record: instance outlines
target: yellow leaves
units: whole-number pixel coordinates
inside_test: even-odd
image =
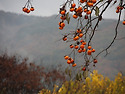
[[[58,93],[59,93],[63,92],[64,88],[65,87],[61,87],[58,91]]]
[[[37,94],[51,94],[51,91],[49,90],[43,89]]]
[[[56,94],[56,89],[59,87],[56,85],[54,85],[53,93],[51,94]]]
[[[64,82],[64,84],[62,84],[62,87],[58,89],[58,92],[56,89],[58,86],[55,85],[53,90],[52,92],[49,90],[44,90],[46,89],[41,90],[39,94],[125,94],[125,76],[124,76],[120,73],[119,72],[115,79],[116,80],[112,81],[107,77],[103,77],[103,75],[97,73],[99,72],[95,70],[94,69],[93,73],[91,73],[89,77],[85,77],[87,78],[83,81],[72,81],[72,80]]]
[[[118,73],[118,77],[122,77],[122,74],[120,73]]]
[[[88,77],[86,78],[86,82],[88,82],[89,83],[91,79]]]
[[[97,70],[93,70],[93,74],[96,75],[98,75],[98,71]]]

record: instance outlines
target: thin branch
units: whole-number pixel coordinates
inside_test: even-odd
[[[98,53],[96,57],[98,57],[102,52],[106,51],[106,56],[108,52],[107,51],[112,45],[114,42],[117,36],[119,23],[120,23],[121,13],[121,9],[119,15],[119,16],[116,27],[115,28],[115,35],[112,41],[107,48],[106,48],[99,53]],[[122,1],[124,0],[121,0],[121,4],[122,6]]]
[[[100,21],[99,17],[98,19],[98,20],[93,30],[93,32],[88,43],[89,46],[90,44],[90,43],[95,33],[95,31]],[[108,2],[108,3],[105,8],[104,8],[99,16],[100,17],[101,15],[102,17],[102,15],[108,7],[109,6],[111,2]]]

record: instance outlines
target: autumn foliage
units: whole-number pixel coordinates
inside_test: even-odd
[[[93,73],[91,73],[89,77],[88,77],[83,81],[77,81],[79,80],[71,81],[73,80],[67,81],[63,84],[61,85],[63,86],[59,87],[56,84],[55,86],[53,90],[54,91],[47,90],[45,89],[41,90],[39,94],[124,94],[125,92],[125,75],[124,77],[122,73],[118,73],[118,74],[113,81],[108,78],[103,76],[104,75],[98,74],[99,73],[95,70],[94,69]]]
[[[29,63],[27,58],[24,58],[24,59],[19,56],[15,55],[11,56],[6,55],[8,54],[3,54],[1,55],[0,56],[0,94],[34,94],[38,92],[40,90],[44,88],[50,88],[50,90],[53,86],[53,84],[58,84],[59,82],[63,82],[65,80],[65,76],[55,69],[51,69],[51,71],[45,71],[44,67],[40,66],[36,66],[34,63],[30,62]]]

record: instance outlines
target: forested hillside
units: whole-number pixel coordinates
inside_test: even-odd
[[[64,67],[66,67],[67,66],[63,56],[67,54],[68,53],[66,52],[71,50],[65,47],[69,45],[63,43],[61,34],[65,33],[70,30],[73,30],[75,26],[75,20],[72,19],[70,23],[72,23],[71,24],[65,27],[63,31],[58,30],[58,26],[59,18],[57,15],[55,15],[48,17],[44,17],[30,16],[22,15],[0,11],[0,49],[1,53],[6,50],[9,54],[14,54],[16,53],[20,55],[25,57],[29,57],[30,60],[34,60],[38,64],[42,64],[48,67],[48,68],[55,65],[55,67],[60,64]],[[124,70],[125,64],[125,39],[119,39],[125,36],[125,28],[122,24],[119,25],[118,40],[116,40],[114,44],[109,50],[110,53],[105,57],[104,58],[105,53],[98,57],[99,62],[95,68],[96,69],[98,69],[99,73],[101,73],[112,78],[120,71],[125,72],[125,68]],[[96,54],[97,53],[107,46],[110,41],[112,40],[115,28],[114,28],[116,24],[116,20],[107,19],[103,19],[100,23],[100,25],[96,32],[99,32],[94,36],[93,45],[96,50]],[[75,63],[80,62],[82,63],[82,56],[78,56],[81,57],[75,61],[77,62]]]

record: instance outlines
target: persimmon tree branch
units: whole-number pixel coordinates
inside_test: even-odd
[[[91,36],[89,40],[88,45],[90,45],[90,43],[95,33],[97,27],[100,21],[99,17],[101,17],[110,4],[112,2],[107,1],[107,5],[106,6],[103,10],[99,16],[96,24],[94,28]]]
[[[81,54],[84,58],[83,64],[81,65],[83,72],[91,71],[90,70],[89,65],[92,64],[93,64],[94,67],[97,62],[97,57],[102,53],[105,51],[107,56],[108,52],[108,50],[112,45],[115,41],[117,36],[118,30],[118,28],[120,21],[122,10],[123,8],[124,10],[125,6],[123,2],[123,0],[120,0],[120,2],[117,7],[116,13],[120,14],[115,28],[115,34],[109,45],[104,49],[100,52],[95,55],[94,56],[95,49],[91,46],[93,45],[92,41],[95,34],[98,28],[100,21],[102,21],[102,17],[106,10],[108,10],[109,6],[111,5],[117,4],[117,0],[115,0],[113,4],[112,3],[112,1],[114,0],[97,0],[99,1],[93,0],[77,0],[78,1],[77,4],[74,2],[75,0],[67,0],[65,4],[60,8],[60,12],[59,12],[61,16],[60,18],[61,20],[59,23],[59,29],[62,30],[65,26],[65,21],[67,21],[69,25],[70,21],[70,19],[69,15],[70,11],[73,15],[72,15],[76,22],[76,26],[75,30],[64,35],[63,40],[63,41],[68,42],[72,42],[71,46],[70,47],[72,50],[70,54],[66,56],[67,63],[72,65],[74,67],[76,66],[75,59],[76,61],[75,57],[79,54],[77,53]],[[67,5],[69,7],[69,11],[67,7]],[[91,16],[94,14],[95,12],[95,16]],[[125,21],[123,23],[125,26]],[[73,60],[73,62],[69,62]],[[87,23],[84,23],[85,22]],[[78,67],[79,69],[79,66]]]
[[[122,11],[120,9],[120,11],[117,23],[115,29],[115,34],[113,39],[109,45],[104,49],[100,52],[98,53],[96,57],[97,57],[102,53],[105,51],[106,51],[106,53],[105,57],[108,53],[108,51],[107,51],[112,45],[115,41],[117,37],[118,31],[118,27],[120,22],[121,14]],[[121,2],[120,5],[121,6],[122,6],[123,0],[119,1]]]

